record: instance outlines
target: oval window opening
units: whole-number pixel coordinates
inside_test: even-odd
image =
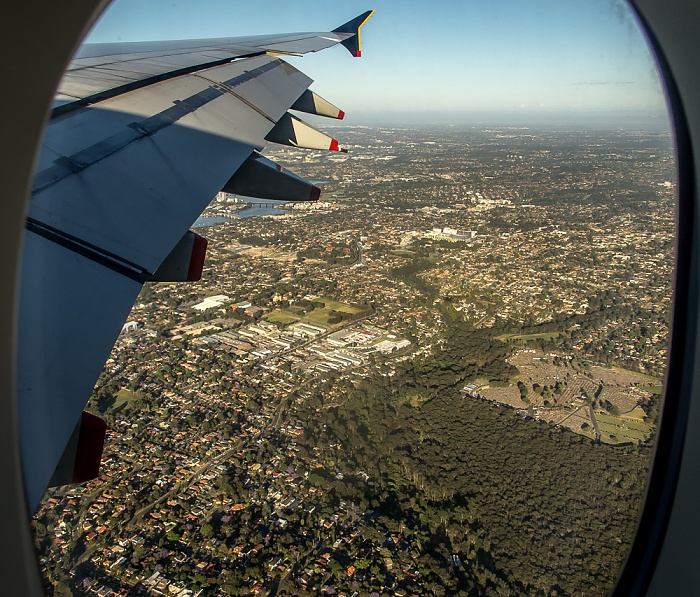
[[[467,3],[448,12],[386,7],[368,22],[363,44],[343,43],[360,61],[339,49],[300,59],[280,38],[253,53],[243,41],[213,49],[191,39],[328,29],[326,36],[349,35],[365,22],[336,7],[301,16],[236,6],[203,23],[199,6],[186,5],[149,15],[150,8],[115,2],[87,40],[112,46],[82,47],[85,72],[62,87],[37,171],[28,227],[29,247],[61,245],[100,277],[100,296],[82,288],[89,304],[119,300],[113,277],[127,278],[136,300],[85,408],[108,424],[100,472],[94,480],[48,488],[33,517],[36,547],[49,594],[243,594],[318,595],[609,594],[632,545],[655,447],[668,350],[676,228],[676,165],[674,142],[659,75],[637,23],[624,2],[589,3]],[[153,189],[165,207],[148,231],[129,215],[117,214],[132,236],[80,236],[93,216],[87,203],[77,228],[41,197],[74,177],[108,193],[110,184]],[[202,242],[186,234],[148,270],[170,220],[182,214],[187,193],[207,199],[178,234],[190,227],[209,242],[201,281],[173,284],[181,249],[196,254]],[[297,82],[310,75],[317,96],[288,95],[289,81],[275,78],[278,67]],[[63,260],[37,249],[43,273]],[[111,322],[115,308],[102,314],[85,307],[84,318]],[[89,432],[80,426],[71,459]],[[283,114],[294,109],[312,129]],[[57,468],[53,481],[76,481]],[[423,35],[421,53],[407,41]]]

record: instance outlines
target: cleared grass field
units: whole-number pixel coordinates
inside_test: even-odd
[[[324,325],[330,325],[332,328],[340,324],[329,324],[328,319],[332,311],[336,311],[354,315],[360,313],[365,309],[330,299],[324,297],[320,297],[316,300],[325,304],[324,308],[317,308],[304,316],[303,320]]]
[[[645,411],[639,406],[636,406],[633,410],[628,412],[620,416],[623,418],[627,418],[639,420],[643,420],[646,415]]]
[[[319,297],[317,300],[325,304],[324,310],[332,311],[331,310],[346,312],[344,313],[356,314],[362,311],[362,308],[357,307],[344,303],[323,297]]]
[[[643,421],[639,419],[627,416],[626,417],[616,416],[605,413],[596,413],[596,417],[601,433],[601,440],[606,443],[615,443],[644,441],[650,438],[651,426]]]
[[[283,309],[276,309],[265,316],[265,320],[285,326],[298,321],[304,321],[334,327],[334,324],[328,324],[328,319],[332,311],[342,312],[348,314],[355,315],[364,311],[364,308],[351,305],[323,297],[318,297],[316,300],[324,303],[324,307],[314,309],[302,317]]]
[[[115,402],[112,408],[116,409],[121,407],[127,402],[131,401],[135,398],[135,394],[130,390],[123,388],[117,392]]]
[[[295,316],[288,312],[277,309],[270,313],[265,316],[265,319],[273,323],[276,323],[285,326],[292,323],[299,321],[299,317]]]
[[[432,398],[419,392],[414,393],[404,394],[399,398],[397,400],[395,404],[396,408],[397,408],[407,403],[416,408],[420,408],[423,404]]]
[[[328,319],[331,309],[317,309],[307,314],[302,320],[323,325],[328,325]]]

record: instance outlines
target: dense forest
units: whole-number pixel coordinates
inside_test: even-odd
[[[506,378],[518,371],[503,362],[505,343],[487,340],[457,323],[449,328],[442,353],[423,361],[407,362],[392,376],[377,376],[340,383],[345,400],[323,407],[320,397],[299,414],[308,423],[305,438],[309,451],[316,445],[328,464],[343,470],[364,470],[376,484],[327,479],[327,488],[342,499],[365,505],[379,514],[377,525],[385,533],[398,533],[423,549],[421,576],[432,594],[605,594],[611,587],[631,541],[646,478],[650,449],[634,447],[617,448],[595,443],[563,429],[557,429],[477,399],[461,397],[458,391],[465,378],[475,375]],[[454,554],[466,565],[457,567],[449,565]]]

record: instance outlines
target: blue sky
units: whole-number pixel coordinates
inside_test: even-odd
[[[377,0],[373,2],[300,0],[293,2],[277,0],[116,0],[91,32],[88,41],[101,42],[241,36],[269,33],[330,30],[369,8],[377,11],[362,31],[363,57],[355,60],[342,46],[290,61],[316,81],[312,89],[347,111],[349,123],[390,115],[395,120],[461,120],[483,116],[511,118],[523,115],[536,118],[566,118],[571,115],[621,118],[631,115],[664,119],[665,103],[652,57],[630,11],[622,0],[459,0],[455,1]]]

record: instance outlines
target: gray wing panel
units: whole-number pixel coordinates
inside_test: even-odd
[[[253,151],[264,146],[264,138],[278,120],[311,83],[310,79],[283,61],[266,56],[260,56],[168,80],[56,118],[48,128],[39,161],[29,213],[30,218],[111,255],[130,265],[152,274],[212,198]]]
[[[258,56],[154,84],[53,118],[45,135],[33,184],[23,256],[18,325],[18,418],[28,504],[33,511],[42,495],[124,321],[140,289],[139,272],[154,272],[208,203],[254,150],[262,148],[267,134],[312,81],[279,58]]]
[[[17,398],[20,441],[27,499],[31,512],[35,509],[41,497],[82,412],[86,401],[140,289],[140,284],[35,234],[26,232],[24,242],[18,324]]]
[[[64,75],[55,98],[54,107],[81,99],[93,97],[124,88],[127,92],[130,86],[164,76],[175,71],[186,71],[191,72],[238,58],[269,52],[285,54],[300,54],[319,51],[337,44],[353,34],[348,33],[326,32],[259,36],[213,40],[184,40],[176,42],[140,42],[121,44],[102,44],[86,45],[81,48]]]
[[[18,321],[17,394],[19,430],[28,505],[34,511],[74,429],[87,399],[146,275],[156,271],[217,191],[221,190],[250,155],[264,146],[266,137],[313,81],[293,67],[266,53],[299,54],[321,50],[360,35],[354,20],[331,33],[311,33],[216,40],[84,46],[68,70],[55,97],[53,113],[42,144],[29,205],[21,274]],[[318,189],[301,180],[301,190],[267,180],[255,190],[271,194],[286,190],[304,198],[317,199]]]

